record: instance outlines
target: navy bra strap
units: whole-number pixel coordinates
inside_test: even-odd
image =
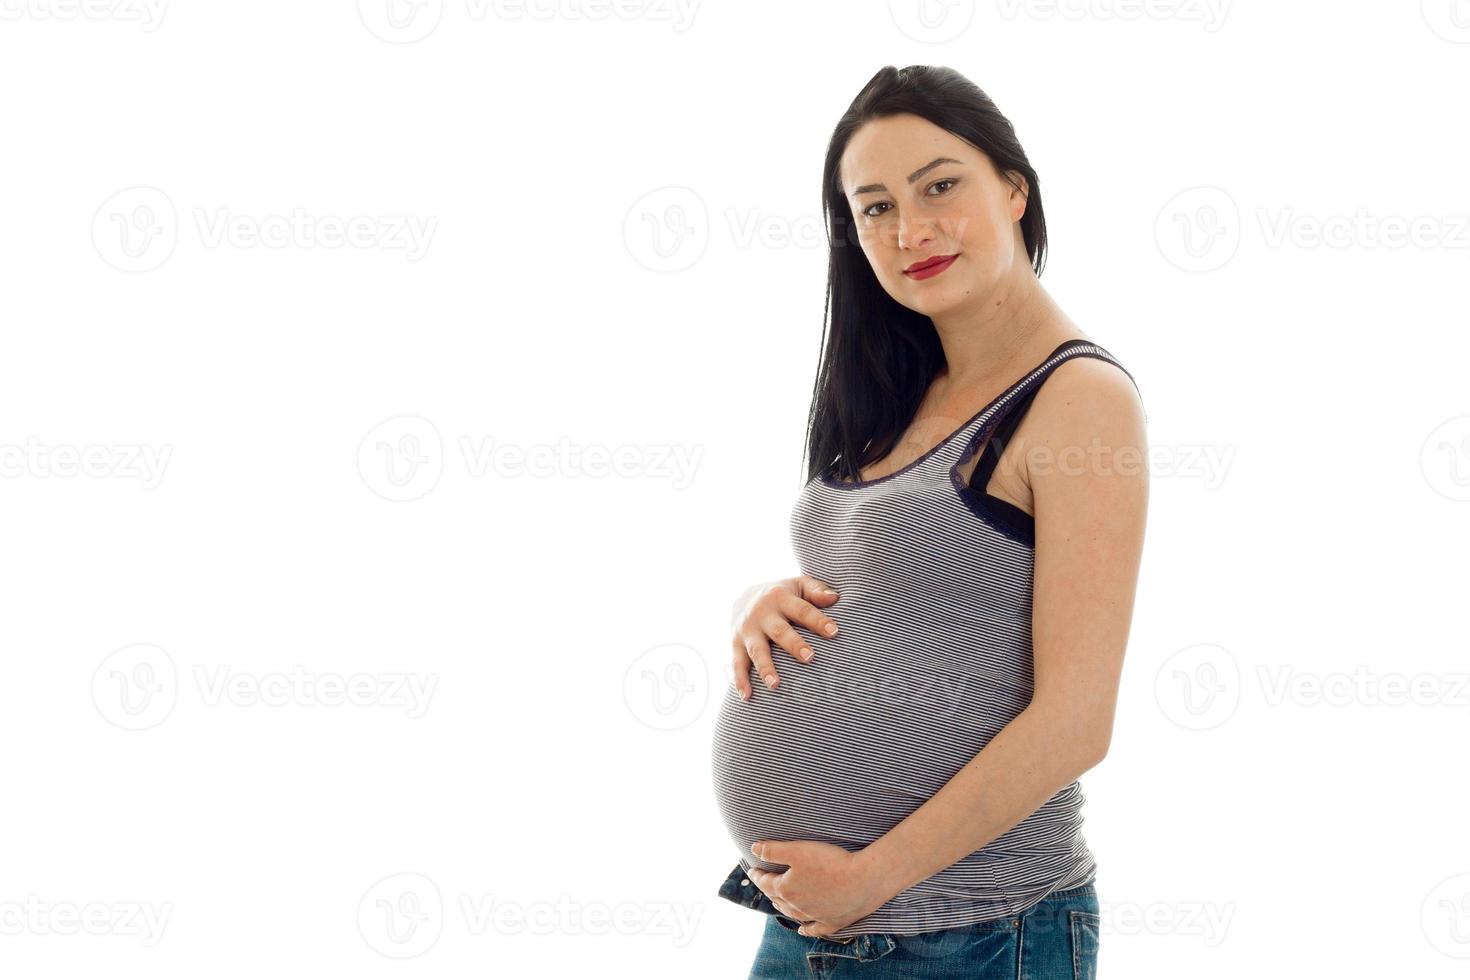
[[[1041,386],[1055,368],[1066,360],[1054,363],[1041,374],[1030,379],[1028,390],[1011,398],[982,428],[991,430],[981,455],[967,483],[973,489],[984,492],[1013,433],[1025,415]],[[1043,362],[1050,361],[1067,348],[1081,346],[1105,350],[1090,340],[1073,339],[1060,344]],[[1074,356],[1091,356],[1110,361],[1124,371],[1137,386],[1136,379],[1110,354],[1080,349]]]

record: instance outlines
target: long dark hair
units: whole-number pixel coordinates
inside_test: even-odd
[[[838,122],[830,140],[823,169],[823,203],[830,249],[822,355],[807,424],[806,479],[828,472],[837,479],[859,479],[862,468],[888,455],[912,418],[945,357],[931,319],[899,304],[883,289],[857,240],[853,215],[840,182],[839,163],[852,134],[867,121],[902,113],[918,115],[980,148],[1006,180],[1016,173],[1024,177],[1029,191],[1021,228],[1032,267],[1039,276],[1045,262],[1046,232],[1038,179],[1008,120],[981,89],[952,68],[919,65],[900,68],[885,66],[867,83]]]

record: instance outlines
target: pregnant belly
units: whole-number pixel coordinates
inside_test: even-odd
[[[746,861],[759,864],[748,848],[758,839],[819,840],[857,850],[876,840],[925,802],[969,762],[1024,704],[1030,693],[981,674],[976,664],[911,654],[882,658],[845,649],[842,643],[818,640],[816,659],[805,665],[776,650],[780,684],[770,691],[752,671],[752,698],[744,702],[731,684],[726,690],[715,726],[712,759],[716,797],[726,826]]]

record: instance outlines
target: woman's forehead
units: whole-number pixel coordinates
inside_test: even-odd
[[[870,120],[856,131],[844,151],[839,166],[839,176],[843,192],[851,196],[870,190],[893,192],[920,179],[937,165],[964,165],[977,163],[983,155],[968,143],[921,118],[928,131],[904,124],[886,129],[879,126],[891,119]]]

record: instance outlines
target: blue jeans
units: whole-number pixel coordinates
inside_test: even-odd
[[[748,980],[825,980],[829,978],[856,978],[880,980],[1095,980],[1101,914],[1093,882],[1079,887],[1053,893],[1017,916],[917,934],[864,933],[843,942],[800,935],[786,916],[770,914]]]

